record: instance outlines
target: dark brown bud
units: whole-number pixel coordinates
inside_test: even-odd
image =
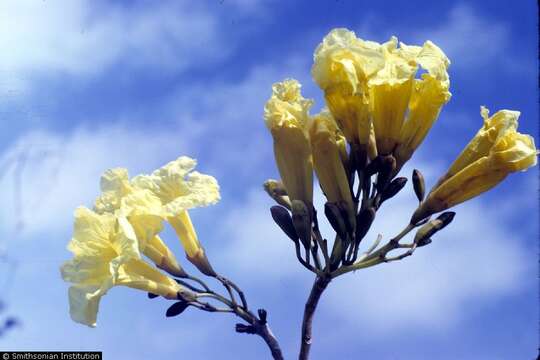
[[[418,244],[422,243],[422,244],[426,245],[428,244],[427,240],[431,238],[435,233],[441,230],[449,224],[451,223],[455,215],[455,212],[445,212],[435,219],[428,222],[419,229],[416,234],[414,240],[415,243]]]
[[[379,156],[378,156],[370,162],[366,167],[365,169],[365,173],[368,177],[373,175],[379,172],[380,171],[380,167],[382,162],[382,158]]]
[[[375,218],[376,212],[375,208],[370,207],[365,209],[361,210],[357,217],[356,222],[356,228],[355,239],[358,244],[363,237],[367,234]]]
[[[407,182],[407,178],[403,177],[399,177],[395,179],[386,187],[387,188],[383,191],[380,202],[382,202],[381,203],[393,197],[405,186]]]
[[[417,244],[417,247],[420,247],[425,246],[431,243],[433,241],[429,238],[424,238],[420,240],[419,240]]]
[[[335,232],[336,232],[341,239],[346,239],[347,235],[347,227],[343,218],[340,210],[338,205],[335,203],[326,202],[325,207],[325,214]]]
[[[352,209],[351,210],[346,202],[338,202],[337,204],[340,211],[342,217],[344,221],[347,233],[352,235],[354,231],[355,223],[355,215]]]
[[[396,167],[396,161],[393,155],[387,155],[382,157],[381,158],[381,163],[379,167],[379,171],[378,174],[376,187],[377,191],[382,192],[387,186]]]
[[[423,201],[425,194],[425,181],[423,176],[419,170],[415,169],[414,169],[412,174],[412,178],[414,190],[419,202]]]
[[[295,230],[303,244],[306,249],[309,249],[311,244],[311,225],[310,214],[306,205],[302,201],[298,200],[293,200],[291,206],[292,204],[292,220]]]
[[[454,218],[456,213],[451,211],[447,212],[444,212],[436,219],[442,221],[442,226],[439,230],[443,228],[452,222]]]
[[[271,213],[272,217],[275,222],[288,237],[295,242],[298,241],[298,236],[295,229],[291,216],[288,210],[281,206],[271,206]]]
[[[177,316],[186,310],[189,305],[189,303],[185,301],[179,301],[177,302],[176,302],[167,309],[166,314],[167,317],[172,317]]]

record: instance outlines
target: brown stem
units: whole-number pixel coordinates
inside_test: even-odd
[[[301,346],[299,358],[301,360],[307,360],[309,356],[309,353],[312,342],[312,327],[313,317],[320,298],[322,294],[332,279],[326,276],[322,277],[317,276],[305,306],[305,308],[302,326],[302,331]]]
[[[253,331],[247,333],[257,334],[264,340],[271,352],[273,359],[278,360],[284,360],[282,353],[279,343],[266,322],[266,319],[262,320],[260,319],[250,311],[247,311],[240,307],[237,307],[234,311],[236,315],[243,319],[252,326]]]
[[[278,360],[284,360],[278,341],[273,334],[267,324],[263,324],[265,325],[259,323],[259,325],[255,327],[256,332],[266,343],[270,350],[272,354],[273,359]]]

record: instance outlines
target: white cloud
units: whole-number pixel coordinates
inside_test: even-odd
[[[272,203],[261,187],[250,191],[244,203],[236,202],[236,206],[225,216],[222,225],[222,235],[218,237],[228,240],[221,251],[223,264],[227,264],[232,271],[244,274],[257,274],[246,278],[247,281],[259,279],[272,280],[282,280],[288,277],[294,277],[296,273],[304,270],[296,259],[293,242],[283,234],[272,220],[269,209]]]
[[[111,167],[125,167],[134,173],[144,171],[148,172],[172,159],[166,156],[188,154],[188,144],[197,135],[198,127],[185,124],[182,128],[182,137],[176,136],[177,129],[166,129],[149,132],[142,128],[138,129],[130,127],[126,124],[116,124],[95,129],[81,128],[72,133],[62,134],[35,131],[27,134],[19,139],[16,144],[2,155],[0,162],[6,164],[2,178],[0,196],[6,203],[2,210],[2,221],[4,228],[11,229],[21,223],[23,232],[30,236],[36,233],[56,233],[60,230],[65,230],[67,224],[71,223],[72,213],[76,206],[83,204],[90,206],[98,193],[99,177],[104,170]],[[20,184],[20,196],[16,195],[17,183]]]
[[[187,2],[153,4],[144,8],[107,5],[100,5],[96,2],[84,0],[76,0],[67,2],[54,0],[44,1],[20,0],[22,1],[5,1],[0,4],[0,46],[8,50],[0,59],[0,67],[27,75],[34,72],[58,71],[73,74],[93,73],[102,69],[127,56],[130,63],[180,67],[187,65],[185,60],[199,57],[205,61],[222,55],[225,50],[220,44],[216,18],[194,6],[189,6]]]
[[[506,229],[498,217],[487,214],[485,206],[477,201],[459,208],[454,222],[447,228],[435,236],[431,245],[420,249],[412,256],[399,262],[385,264],[338,279],[329,293],[331,311],[349,325],[364,329],[370,328],[369,334],[377,336],[383,333],[401,331],[412,327],[435,331],[455,325],[483,302],[513,293],[522,287],[524,277],[530,269],[526,264],[528,257],[524,249],[524,239]],[[381,214],[380,221],[375,225],[376,229],[386,235],[386,239],[398,232],[396,224]],[[401,219],[403,224],[412,210],[409,203],[399,202],[392,205],[392,218]],[[373,239],[376,234],[372,233],[367,239]]]
[[[474,68],[495,63],[509,65],[510,61],[519,61],[520,65],[524,61],[512,55],[507,48],[516,44],[510,44],[510,28],[505,22],[492,18],[465,2],[461,2],[453,5],[448,12],[438,14],[436,17],[430,16],[433,23],[423,27],[417,25],[413,27],[406,21],[389,24],[379,13],[368,13],[363,16],[362,21],[355,29],[358,36],[367,39],[372,39],[378,41],[385,41],[392,35],[396,35],[401,40],[408,44],[422,44],[427,40],[431,40],[441,48],[447,55],[452,63],[450,71],[458,67],[461,71],[466,68]],[[503,66],[502,70],[513,71],[520,66]]]
[[[508,27],[505,23],[492,19],[476,11],[469,5],[465,3],[459,3],[452,8],[447,17],[439,26],[413,31],[413,38],[417,43],[422,43],[426,40],[431,40],[443,49],[452,62],[452,67],[467,67],[476,66],[493,63],[497,55],[502,53],[508,45],[510,33]]]
[[[22,220],[26,234],[30,236],[38,232],[57,232],[71,227],[73,209],[80,204],[90,204],[98,192],[99,177],[105,169],[117,166],[126,167],[134,174],[143,171],[148,172],[180,155],[206,158],[202,166],[227,186],[238,185],[231,178],[231,172],[244,179],[256,169],[261,167],[271,155],[270,137],[264,128],[262,117],[262,106],[271,93],[271,84],[288,73],[297,74],[304,68],[304,76],[309,76],[308,70],[294,55],[281,66],[262,65],[249,72],[245,78],[233,84],[217,82],[180,90],[162,102],[164,126],[157,126],[155,122],[147,127],[142,118],[135,122],[128,113],[97,126],[78,127],[69,133],[46,132],[34,130],[23,135],[0,156],[0,165],[4,175],[0,179],[0,198],[5,199],[7,204],[0,219],[5,228],[12,229]],[[21,175],[21,211],[16,211],[14,201],[14,188],[15,160],[24,160]]]
[[[39,81],[45,76],[93,76],[116,65],[143,68],[153,68],[162,71],[173,70],[177,71],[212,64],[227,57],[239,42],[240,36],[232,36],[246,30],[236,27],[231,29],[226,22],[229,17],[243,21],[247,25],[264,15],[267,1],[254,1],[238,0],[223,2],[164,1],[158,2],[145,1],[126,6],[119,3],[84,0],[63,1],[59,0],[36,1],[30,0],[9,0],[0,2],[0,48],[9,50],[3,52],[0,61],[0,90],[3,95],[15,96],[27,93],[33,81]]]

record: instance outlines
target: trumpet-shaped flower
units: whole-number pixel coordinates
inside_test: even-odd
[[[341,202],[346,203],[349,213],[353,214],[354,210],[354,206],[347,176],[340,154],[340,146],[338,142],[341,137],[339,130],[332,116],[326,108],[323,111],[312,118],[312,124],[310,130],[310,137],[313,156],[314,167],[322,189],[328,201],[336,203]]]
[[[101,179],[101,187],[102,193],[95,202],[94,210],[99,214],[108,213],[127,218],[134,229],[139,245],[139,250],[152,260],[158,267],[176,276],[185,276],[185,272],[179,264],[174,255],[158,236],[163,227],[164,211],[160,199],[149,190],[135,187],[130,183],[127,170],[122,168],[106,170]]]
[[[411,222],[416,222],[434,213],[441,211],[470,199],[490,189],[499,183],[510,173],[524,170],[536,164],[538,151],[535,146],[533,138],[529,135],[522,134],[516,131],[518,112],[513,112],[506,110],[500,111],[491,118],[487,119],[488,111],[482,107],[482,114],[484,118],[484,127],[480,130],[453,164],[448,172],[431,191],[427,198],[416,211]]]
[[[265,122],[273,137],[275,159],[283,183],[291,200],[299,200],[304,202],[309,209],[311,208],[313,193],[313,171],[311,151],[308,135],[309,110],[313,102],[302,97],[300,90],[301,85],[295,80],[287,78],[284,82],[273,84],[273,92],[265,107],[264,116]]]
[[[199,241],[187,211],[192,208],[214,204],[220,199],[219,186],[215,178],[211,176],[202,174],[193,170],[196,165],[196,160],[186,157],[181,157],[169,163],[149,175],[139,175],[131,180],[134,187],[147,190],[156,196],[161,202],[164,215],[175,230],[186,252],[187,258],[202,272],[211,276],[216,275],[209,263],[202,246]]]
[[[442,183],[446,179],[447,179],[477,160],[488,155],[495,143],[501,138],[509,133],[515,132],[518,126],[518,119],[521,112],[508,110],[500,110],[491,117],[489,117],[489,110],[485,107],[481,106],[480,113],[483,119],[483,125],[477,133],[452,164],[445,175],[439,179],[438,184]]]
[[[73,253],[74,257],[62,266],[61,273],[64,280],[73,283],[69,290],[70,310],[71,317],[75,321],[90,326],[95,326],[100,299],[112,286],[121,285],[153,293],[171,299],[176,299],[179,295],[192,299],[194,295],[141,259],[137,238],[133,229],[130,224],[125,218],[106,213],[101,215],[81,206],[75,213],[75,223],[73,237],[67,248]]]
[[[373,121],[377,144],[378,153],[382,155],[387,155],[392,153],[399,140],[400,131],[403,124],[413,86],[415,76],[417,69],[417,63],[406,56],[403,56],[403,50],[397,48],[397,38],[393,37],[387,42],[381,45],[381,50],[384,56],[384,67],[375,74],[368,82],[370,108]]]
[[[380,69],[384,66],[384,59],[380,49],[380,44],[374,42],[364,41],[356,37],[355,33],[346,29],[340,28],[332,30],[315,50],[312,74],[314,80],[324,92],[327,105],[347,140],[351,143],[367,144],[369,135],[370,121],[367,86],[367,80]]]
[[[450,62],[446,56],[436,45],[429,41],[427,41],[422,48],[414,46],[409,46],[401,44],[402,53],[407,58],[418,63],[427,73],[422,74],[421,79],[415,79],[408,107],[408,115],[401,129],[398,143],[395,155],[397,162],[397,167],[400,168],[412,155],[425,138],[427,134],[438,117],[443,105],[447,103],[451,97],[449,90],[449,81],[447,70]]]

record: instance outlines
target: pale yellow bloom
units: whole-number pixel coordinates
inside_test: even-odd
[[[188,209],[214,204],[220,200],[219,185],[214,177],[193,171],[196,165],[196,160],[183,156],[148,175],[139,175],[131,180],[134,187],[151,191],[161,202],[164,215],[175,230],[180,239],[189,260],[202,272],[211,276],[216,275],[206,257],[203,247],[200,243],[187,212]]]
[[[369,136],[370,119],[367,88],[367,79],[384,66],[384,59],[378,43],[374,42],[364,41],[356,37],[355,33],[346,29],[341,28],[332,30],[324,39],[315,51],[312,72],[313,79],[325,93],[325,98],[328,106],[340,128],[349,142],[354,143],[366,144]]]
[[[165,216],[162,204],[159,198],[149,190],[136,187],[130,183],[127,170],[122,168],[106,170],[101,179],[101,186],[102,194],[97,198],[94,208],[98,214],[108,213],[127,218],[134,229],[137,237],[140,251],[149,258],[160,268],[176,276],[184,276],[185,272],[179,264],[174,255],[158,236],[163,228],[163,220]]]
[[[61,271],[63,279],[73,284],[69,289],[70,311],[72,319],[77,322],[90,326],[95,326],[100,299],[113,286],[122,285],[153,293],[171,299],[176,299],[179,292],[184,296],[191,298],[193,294],[179,286],[174,280],[164,275],[141,259],[137,238],[133,229],[127,219],[106,213],[101,215],[81,206],[75,213],[74,234],[67,248],[73,253],[74,258],[63,265]]]
[[[447,71],[450,62],[446,56],[436,45],[429,41],[427,41],[422,48],[401,44],[402,53],[406,57],[417,63],[428,72],[421,75],[421,79],[415,79],[408,107],[408,115],[401,129],[397,148],[394,153],[397,161],[397,167],[400,168],[412,155],[425,138],[427,134],[438,117],[443,105],[447,103],[451,97],[449,90],[449,79]]]
[[[336,203],[341,202],[346,204],[351,214],[355,211],[346,171],[340,156],[340,147],[338,143],[340,136],[338,128],[332,116],[326,108],[323,111],[312,118],[312,124],[310,130],[310,137],[313,156],[314,167],[322,189],[328,201]]]
[[[447,70],[450,62],[442,50],[430,41],[426,41],[423,46],[416,46],[400,43],[399,48],[396,36],[382,44],[357,38],[354,32],[344,29],[333,29],[323,40],[315,51],[312,75],[316,83],[324,90],[326,102],[339,127],[351,144],[368,145],[360,147],[363,152],[369,152],[369,159],[377,155],[394,154],[398,169],[408,160],[424,139],[437,118],[442,107],[450,98],[449,81]],[[426,71],[419,79],[415,78],[419,67]]]
[[[163,205],[163,210],[167,217],[179,215],[184,210],[216,204],[220,199],[219,186],[216,179],[212,176],[193,171],[197,163],[194,159],[184,156],[175,160],[156,170],[149,175],[140,175],[133,178],[131,182],[135,187],[149,190],[158,197]]]
[[[413,217],[413,222],[468,200],[490,189],[499,183],[511,172],[523,171],[537,163],[537,150],[534,143],[534,139],[529,135],[520,134],[516,130],[518,113],[505,110],[497,113],[493,118],[487,119],[487,111],[483,107],[482,112],[484,116],[484,126],[477,134],[454,163],[449,171],[431,191],[427,198],[416,211]]]
[[[402,55],[402,50],[397,48],[397,37],[392,37],[388,42],[384,43],[381,47],[385,60],[383,68],[374,76],[368,81],[370,108],[376,137],[378,154],[385,155],[392,153],[399,140],[400,131],[403,124],[408,105],[417,68],[416,62],[410,60]]]
[[[265,122],[273,137],[275,159],[283,183],[291,200],[302,200],[309,209],[312,203],[313,191],[313,173],[311,152],[308,134],[309,109],[314,101],[303,98],[300,92],[301,85],[296,80],[287,79],[284,81],[273,85],[271,98],[267,101],[264,112]]]
[[[500,110],[489,118],[489,111],[486,107],[482,106],[480,112],[483,119],[483,125],[477,133],[452,164],[447,172],[439,181],[439,183],[452,176],[475,161],[483,157],[488,155],[495,143],[506,134],[515,132],[518,126],[518,119],[521,112],[508,110]]]

